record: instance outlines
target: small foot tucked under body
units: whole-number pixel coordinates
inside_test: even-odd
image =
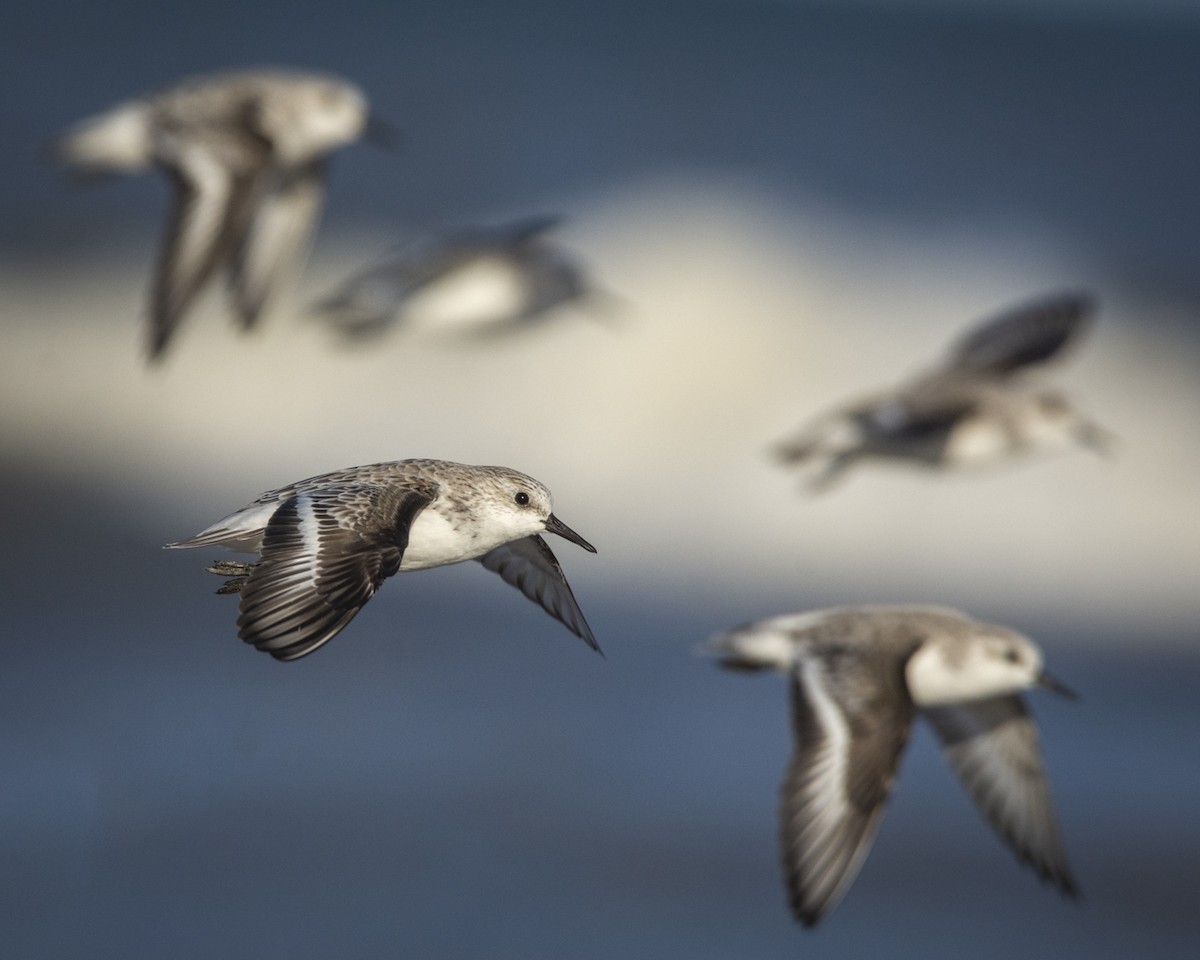
[[[206,568],[209,573],[230,578],[215,592],[220,595],[233,594],[240,594],[250,574],[255,567],[255,563],[229,560],[216,560],[210,567]]]

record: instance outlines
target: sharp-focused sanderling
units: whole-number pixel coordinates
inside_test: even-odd
[[[545,317],[556,308],[572,301],[595,301],[601,294],[587,282],[580,264],[545,235],[561,221],[557,216],[539,216],[512,221],[498,226],[457,231],[413,240],[374,266],[350,278],[314,309],[346,340],[361,340],[380,335],[395,322],[451,333],[488,334],[509,331]]]
[[[1035,727],[1018,692],[1039,685],[1071,697],[1075,695],[1044,672],[1041,652],[1034,643],[1012,630],[971,620],[955,610],[929,607],[846,607],[778,617],[740,627],[713,640],[704,651],[719,656],[724,667],[747,670],[774,669],[790,676],[795,750],[783,784],[780,807],[782,852],[791,908],[798,920],[810,927],[836,905],[852,883],[873,842],[915,713],[923,716],[933,725],[946,757],[981,812],[1020,859],[1069,896],[1076,892],[1052,809]]]
[[[181,319],[205,283],[220,269],[228,268],[235,309],[244,328],[251,328],[278,282],[302,260],[321,205],[326,154],[363,136],[386,141],[388,129],[370,116],[366,99],[358,88],[337,77],[275,69],[249,69],[196,77],[165,90],[122,103],[73,127],[55,145],[59,158],[86,174],[139,172],[156,167],[163,170],[173,182],[174,199],[151,296],[150,358],[160,358]]]
[[[1029,452],[1078,444],[1106,452],[1112,435],[1080,413],[1062,394],[1023,377],[1025,371],[1058,355],[1082,334],[1094,314],[1093,300],[1084,294],[1064,294],[1021,305],[988,321],[960,340],[940,366],[899,388],[848,404],[814,420],[798,437],[775,448],[783,463],[800,465],[810,470],[809,488],[815,492],[829,488],[851,466],[865,459],[900,460],[936,468],[990,465]]]
[[[231,578],[218,593],[240,593],[239,638],[282,660],[294,660],[311,652],[342,630],[387,578],[393,574],[476,559],[523,592],[599,653],[599,647],[552,552],[539,533],[552,532],[594,553],[596,549],[553,515],[551,492],[538,481],[508,468],[416,459],[354,467],[318,476],[270,491],[191,538],[168,544],[170,548],[218,545],[261,555],[254,564],[219,560],[209,571]]]

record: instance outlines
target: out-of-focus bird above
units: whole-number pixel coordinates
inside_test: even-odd
[[[309,654],[341,631],[387,579],[395,574],[476,559],[538,604],[596,651],[600,649],[542,532],[554,533],[594,553],[596,549],[553,514],[551,492],[537,480],[507,468],[413,459],[353,467],[317,476],[270,491],[192,537],[165,545],[170,549],[216,545],[261,555],[255,562],[217,561],[208,571],[230,578],[218,592],[240,594],[239,637],[278,659],[293,660]]]
[[[1113,435],[1081,413],[1063,393],[1044,385],[1028,371],[1064,353],[1088,328],[1096,311],[1093,299],[1086,294],[1064,293],[1025,303],[984,322],[958,341],[940,365],[895,389],[849,403],[814,419],[793,439],[774,448],[781,462],[805,469],[811,492],[827,490],[851,467],[864,460],[902,461],[937,469],[992,465],[1034,452],[1080,445],[1105,453],[1111,446]]]
[[[486,335],[510,332],[548,318],[555,309],[572,302],[603,309],[613,297],[591,286],[579,261],[547,235],[561,223],[561,217],[549,215],[523,218],[496,225],[451,231],[418,238],[405,244],[377,264],[353,276],[315,307],[320,316],[346,341],[363,341],[377,337],[394,325],[415,326],[452,334]]]
[[[252,328],[273,292],[303,261],[322,200],[327,154],[362,137],[387,145],[395,136],[388,126],[370,115],[366,96],[353,84],[334,76],[269,68],[223,72],[187,79],[176,86],[119,104],[74,126],[54,144],[58,158],[85,176],[161,169],[172,182],[174,198],[152,288],[149,357],[159,361],[193,300],[217,271],[227,270],[235,313],[244,329]]]
[[[723,667],[748,671],[772,669],[789,676],[795,747],[782,789],[780,809],[783,862],[791,910],[804,925],[813,926],[840,901],[853,882],[873,843],[916,714],[930,722],[942,745],[943,753],[984,817],[1019,858],[1070,897],[1077,893],[1052,809],[1034,723],[1019,692],[1038,685],[1074,699],[1075,694],[1044,672],[1042,653],[1032,641],[1010,629],[975,621],[954,610],[934,607],[879,607],[861,606],[781,616],[740,627],[715,638],[704,651],[718,656]]]

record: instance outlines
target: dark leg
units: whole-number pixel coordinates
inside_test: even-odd
[[[240,593],[256,564],[229,560],[218,560],[207,568],[207,572],[230,578],[215,592],[220,595]]]

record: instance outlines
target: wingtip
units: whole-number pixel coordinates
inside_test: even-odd
[[[584,621],[580,630],[573,630],[588,646],[603,658],[607,658],[587,623]]]
[[[805,929],[810,930],[816,927],[826,912],[820,908],[813,908],[803,903],[792,900],[789,905],[795,921]]]
[[[1041,880],[1057,889],[1062,896],[1076,902],[1081,902],[1084,898],[1082,891],[1065,862],[1056,864],[1045,864],[1038,867],[1037,871]]]
[[[151,368],[161,368],[165,358],[169,336],[163,336],[156,330],[153,334],[146,353],[146,365]]]
[[[1044,869],[1039,872],[1041,881],[1055,888],[1064,898],[1076,903],[1082,903],[1084,899],[1083,893],[1073,876],[1064,870],[1054,869]]]
[[[275,661],[283,663],[290,663],[297,662],[305,658],[310,651],[304,651],[300,653],[290,652],[282,650],[269,649],[255,645],[255,649],[261,652],[267,652]]]

